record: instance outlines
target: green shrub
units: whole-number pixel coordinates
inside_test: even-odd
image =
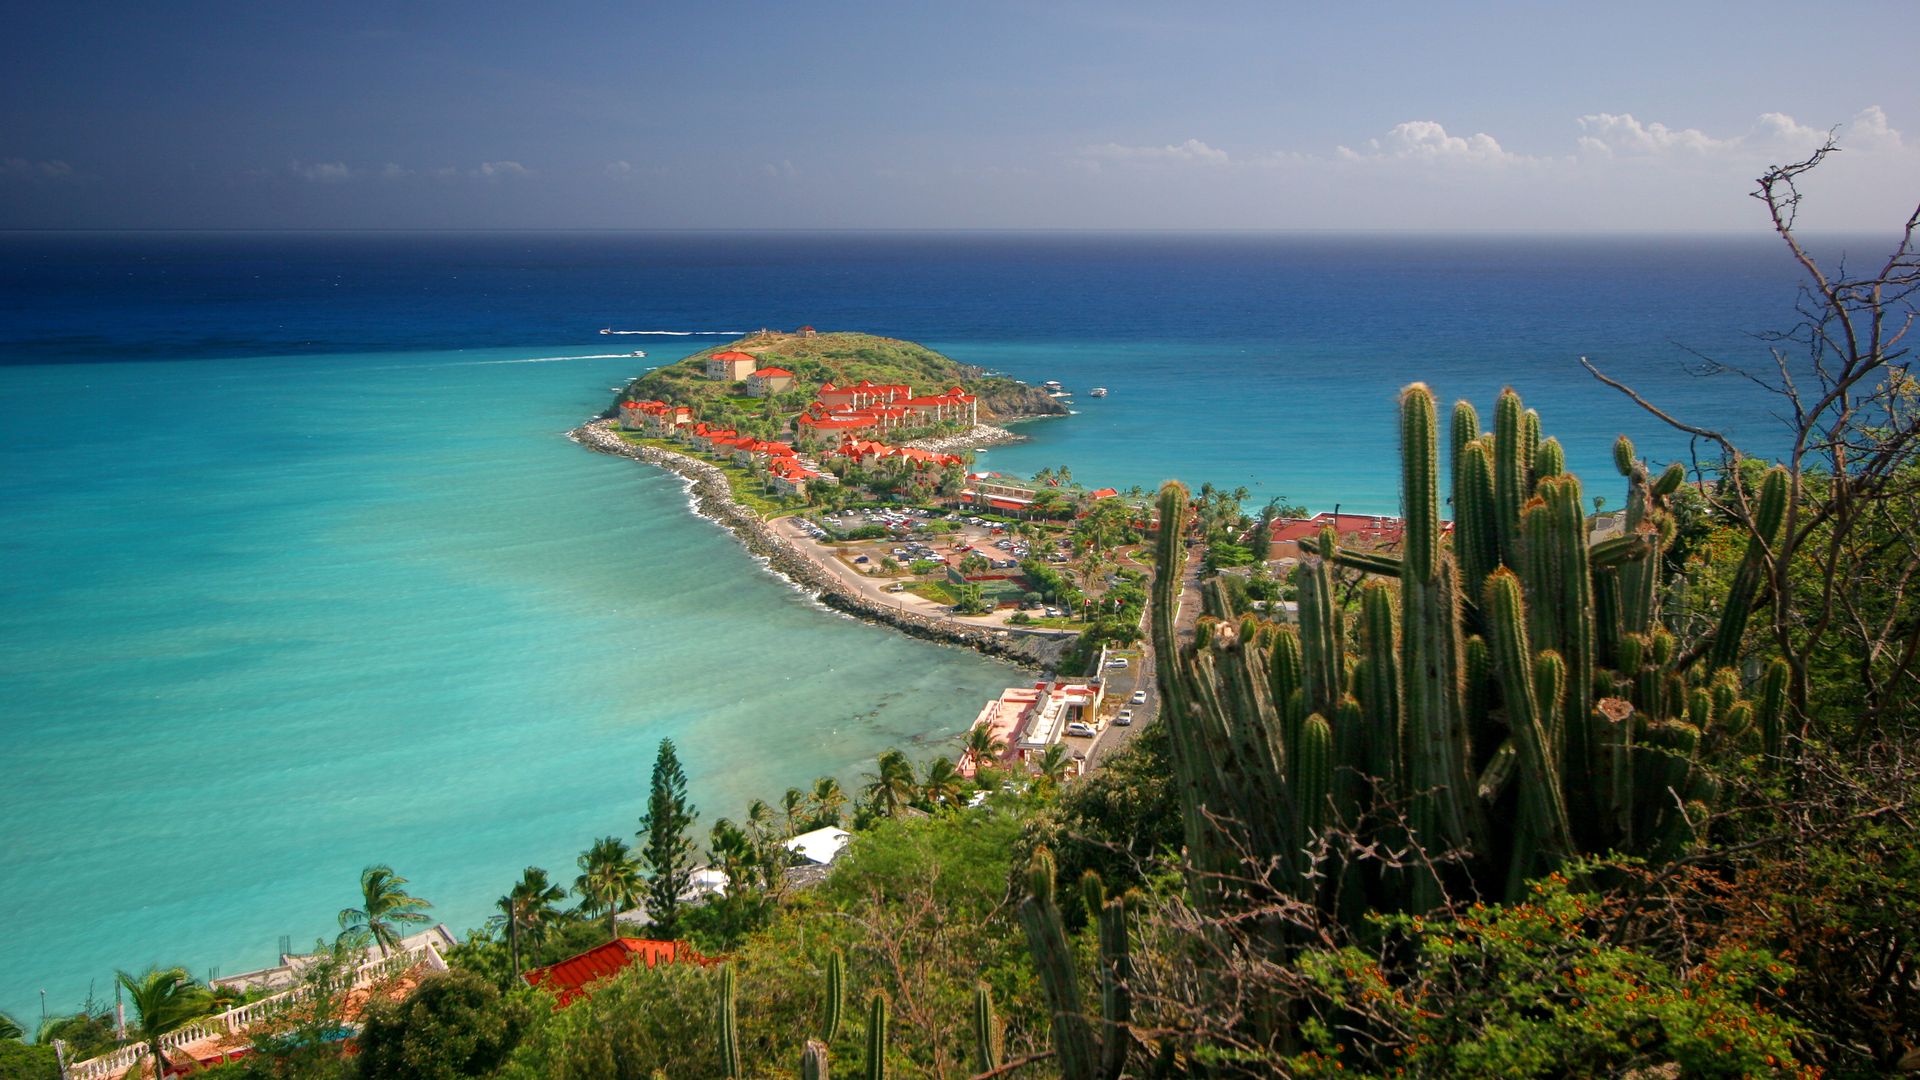
[[[507,1058],[523,1034],[533,1011],[529,991],[506,998],[489,982],[477,974],[455,971],[427,977],[401,1002],[370,1006],[358,1039],[359,1053],[355,1059],[357,1075],[364,1080],[450,1080],[491,1075]]]

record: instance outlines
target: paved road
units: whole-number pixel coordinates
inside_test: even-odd
[[[1070,743],[1089,742],[1090,746],[1076,748],[1088,753],[1090,767],[1097,768],[1102,761],[1125,745],[1145,724],[1159,720],[1160,703],[1156,675],[1158,660],[1149,635],[1126,670],[1110,669],[1108,700],[1119,704],[1106,707],[1110,717],[1119,708],[1133,708],[1134,724],[1128,727],[1109,725],[1092,740],[1069,739]],[[1186,551],[1182,590],[1175,622],[1176,634],[1183,645],[1191,639],[1202,607],[1199,582],[1200,560],[1197,547]],[[1132,693],[1145,690],[1146,702],[1140,705],[1128,705]]]

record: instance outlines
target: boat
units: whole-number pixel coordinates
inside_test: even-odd
[[[1049,380],[1042,384],[1044,389],[1051,392],[1057,392],[1062,390],[1062,383],[1056,380]]]
[[[613,333],[612,329],[609,327],[600,330],[599,333],[603,335],[609,335]]]
[[[1108,392],[1107,388],[1103,387],[1094,387],[1089,392],[1090,397],[1102,397],[1107,396]]]
[[[636,350],[631,353],[631,356],[643,358],[647,355],[643,350]]]

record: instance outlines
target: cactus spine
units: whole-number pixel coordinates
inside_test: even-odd
[[[722,968],[717,1009],[717,1030],[720,1056],[721,1076],[729,1078],[740,1077],[740,1065],[735,1004],[735,979],[732,965]]]

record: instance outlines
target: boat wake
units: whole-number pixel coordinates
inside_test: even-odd
[[[618,330],[610,328],[603,328],[599,333],[609,335],[640,335],[663,336],[741,336],[745,333],[741,331],[675,331],[653,330]]]
[[[476,366],[508,364],[540,363],[579,360],[621,358],[632,359],[633,353],[622,353],[618,354],[603,354],[545,357],[467,362],[468,365]]]

